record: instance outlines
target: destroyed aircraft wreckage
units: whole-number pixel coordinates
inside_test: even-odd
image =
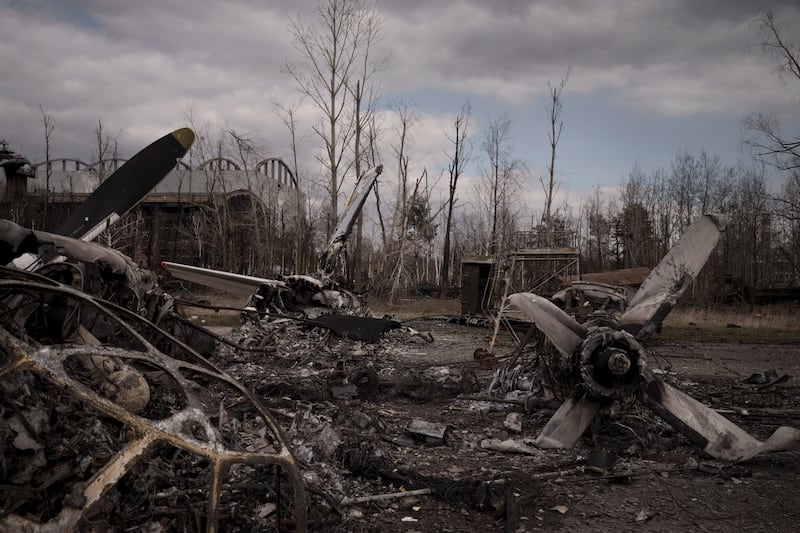
[[[279,276],[273,279],[260,278],[164,261],[161,266],[174,278],[231,293],[248,299],[246,307],[242,309],[243,318],[257,324],[261,320],[287,319],[311,326],[329,330],[338,335],[361,341],[373,343],[378,341],[385,332],[401,329],[432,343],[432,335],[419,332],[389,317],[376,318],[369,315],[370,311],[361,302],[357,296],[326,276],[295,275]],[[181,301],[184,305],[193,306],[192,302]]]
[[[348,333],[356,339],[375,342],[381,334],[400,325],[393,321],[363,316],[364,310],[357,296],[339,285],[330,277],[336,267],[339,256],[351,232],[356,219],[372,187],[383,170],[383,166],[377,166],[362,175],[346,204],[327,247],[320,260],[320,273],[316,276],[299,274],[268,279],[165,261],[161,265],[173,278],[228,292],[235,295],[248,298],[247,309],[256,319],[265,316],[287,317],[306,321],[310,324],[327,328],[340,333]],[[339,316],[337,312],[347,312],[347,316]]]
[[[382,335],[388,331],[401,328],[430,342],[432,338],[430,334],[423,334],[387,317],[380,318],[372,317],[356,295],[343,287],[331,278],[342,250],[346,244],[358,216],[371,189],[384,168],[380,164],[362,175],[348,200],[325,250],[319,259],[319,272],[315,275],[296,274],[268,279],[165,261],[161,265],[173,278],[228,292],[249,299],[244,313],[255,318],[287,318],[299,321],[308,325],[327,329],[339,335],[367,342],[377,342]]]
[[[41,531],[77,527],[98,516],[123,513],[125,495],[137,497],[124,480],[134,477],[142,484],[170,491],[170,480],[149,476],[144,466],[168,449],[194,456],[180,464],[208,480],[205,489],[200,485],[191,505],[196,509],[205,500],[202,523],[209,532],[217,529],[221,515],[230,515],[231,496],[238,482],[267,477],[273,480],[255,504],[263,507],[245,512],[251,517],[273,515],[278,530],[287,519],[298,532],[306,529],[306,490],[280,428],[257,397],[191,347],[184,335],[175,338],[176,326],[189,323],[173,312],[172,298],[157,287],[155,276],[118,252],[71,236],[91,239],[135,205],[134,201],[119,209],[119,202],[96,202],[100,189],[55,234],[31,230],[0,220],[0,262],[16,268],[1,267],[0,296],[4,309],[0,379],[7,402],[11,393],[21,393],[10,424],[17,453],[37,453],[32,466],[22,460],[5,474],[20,482],[19,492],[9,485],[4,501],[3,525]],[[395,321],[358,315],[308,315],[306,307],[360,312],[359,298],[327,278],[297,275],[278,280],[248,284],[252,305],[247,314],[270,311],[286,316],[302,313],[306,322],[362,340],[375,341],[383,331],[401,326]],[[117,439],[103,461],[92,461],[92,469],[83,469],[78,479],[58,480],[58,491],[50,487],[52,481],[37,488],[37,481],[53,461],[40,444],[54,430],[70,436],[71,432],[53,424],[29,422],[52,409],[51,403],[78,402],[92,418],[110,419],[111,426],[96,427],[105,434],[123,426],[129,437]],[[368,183],[351,200],[329,246],[324,265],[331,270],[352,226],[353,220],[381,170],[380,166],[367,175]],[[222,400],[232,395],[244,398],[236,409],[240,422],[253,426],[255,433],[225,434],[221,425]],[[39,498],[17,497],[16,492],[27,495],[33,481],[33,495],[47,489],[48,497],[64,501],[63,505],[40,509]],[[107,180],[118,185],[120,176],[130,180],[131,165],[141,167],[142,157],[136,156]],[[80,422],[70,431],[82,431]],[[208,391],[216,401],[208,404]],[[165,174],[167,167],[153,172]]]
[[[650,274],[627,305],[618,296],[599,286],[577,287],[571,290],[612,304],[601,312],[588,315],[580,322],[548,299],[529,293],[519,293],[508,296],[506,304],[522,311],[546,337],[561,355],[579,383],[571,396],[553,415],[536,440],[536,445],[543,448],[569,448],[578,441],[602,407],[616,400],[636,398],[711,456],[718,459],[737,461],[747,460],[760,453],[800,448],[800,429],[781,426],[763,443],[717,412],[655,377],[647,365],[647,351],[643,343],[658,329],[677,301],[705,264],[714,248],[727,219],[720,215],[705,215],[693,224]],[[565,305],[572,298],[563,290],[556,300]]]

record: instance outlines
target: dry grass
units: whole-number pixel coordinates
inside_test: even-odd
[[[774,306],[708,309],[691,307],[674,309],[666,319],[658,338],[664,340],[693,340],[709,342],[744,342],[765,343],[800,342],[800,309],[796,306]]]
[[[791,329],[800,329],[800,308],[789,306],[779,306],[775,305],[749,308],[721,308],[713,309],[690,307],[692,308],[675,308],[667,318],[666,324],[676,326],[694,324],[701,324],[711,326],[726,326],[730,324],[735,324],[744,328]]]
[[[446,315],[456,315],[461,314],[461,303],[459,299],[419,298],[402,298],[393,303],[385,300],[372,300],[367,303],[374,316],[390,315],[401,320],[407,320],[420,317]]]

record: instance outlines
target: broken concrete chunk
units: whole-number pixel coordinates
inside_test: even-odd
[[[443,424],[438,424],[429,422],[419,419],[412,419],[406,427],[406,431],[416,439],[432,445],[444,445],[447,426]]]
[[[13,439],[12,444],[17,450],[28,450],[37,451],[42,449],[42,445],[31,436],[23,423],[17,417],[13,417],[8,422],[8,426],[17,433],[16,437]]]
[[[258,517],[263,519],[272,514],[277,508],[276,503],[268,502],[258,509],[257,514]]]
[[[521,432],[522,428],[522,424],[521,417],[520,413],[516,412],[512,412],[507,415],[503,423],[504,427],[513,432],[517,433]]]
[[[413,438],[408,434],[402,434],[390,439],[390,442],[398,446],[409,448],[414,446],[415,442]]]

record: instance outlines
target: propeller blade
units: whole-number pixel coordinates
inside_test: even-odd
[[[717,459],[735,461],[744,461],[762,453],[796,449],[800,448],[800,430],[784,426],[779,427],[765,442],[760,441],[714,410],[680,391],[661,381],[654,379],[646,384],[641,393],[642,401],[656,413],[676,429],[685,435],[709,455]]]
[[[336,258],[348,239],[351,233],[358,216],[361,211],[369,193],[383,169],[383,165],[378,165],[368,171],[360,177],[353,191],[348,199],[342,212],[326,249],[319,262],[320,270],[328,274],[334,272]]]
[[[84,240],[92,240],[103,229],[106,222],[114,222],[123,216],[131,209],[176,166],[177,160],[183,157],[193,144],[195,137],[194,132],[188,128],[180,128],[155,141],[134,155],[99,185],[86,201],[79,205],[54,233]]]
[[[572,355],[580,346],[587,333],[586,329],[574,319],[547,299],[531,293],[516,293],[508,297],[509,303],[525,313],[556,347],[561,353],[568,357]]]
[[[589,398],[585,391],[576,391],[570,399],[563,403],[546,424],[541,433],[536,439],[535,443],[538,448],[570,448],[575,444],[591,423],[602,404]]]
[[[93,193],[55,230],[54,234],[86,241],[90,241],[121,218],[140,202],[177,164],[177,160],[185,155],[195,140],[194,132],[188,128],[180,128],[155,141],[140,151],[123,164],[95,189]],[[15,268],[31,271],[59,257],[54,245],[45,243],[36,251],[14,259]]]
[[[716,245],[727,222],[727,216],[711,214],[703,216],[693,223],[676,244],[650,273],[632,299],[620,320],[620,326],[640,340],[645,340],[655,332],[688,286],[696,277],[705,264]]]
[[[269,285],[273,287],[289,289],[287,285],[281,281],[255,277],[171,262],[162,261],[161,266],[175,278],[181,280],[228,292],[237,296],[250,297],[261,285]]]

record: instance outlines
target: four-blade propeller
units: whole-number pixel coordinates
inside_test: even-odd
[[[569,361],[574,371],[580,375],[580,384],[569,399],[552,416],[537,439],[537,445],[544,448],[568,448],[576,443],[605,403],[628,396],[636,397],[657,414],[710,455],[719,459],[736,461],[745,460],[764,452],[800,448],[800,430],[781,426],[763,443],[714,410],[655,377],[646,367],[646,351],[640,343],[656,332],[677,301],[705,264],[715,247],[726,224],[726,217],[719,215],[705,215],[696,221],[648,276],[616,324],[610,325],[608,319],[581,323],[545,298],[529,293],[519,293],[509,296],[508,303],[521,310]]]

